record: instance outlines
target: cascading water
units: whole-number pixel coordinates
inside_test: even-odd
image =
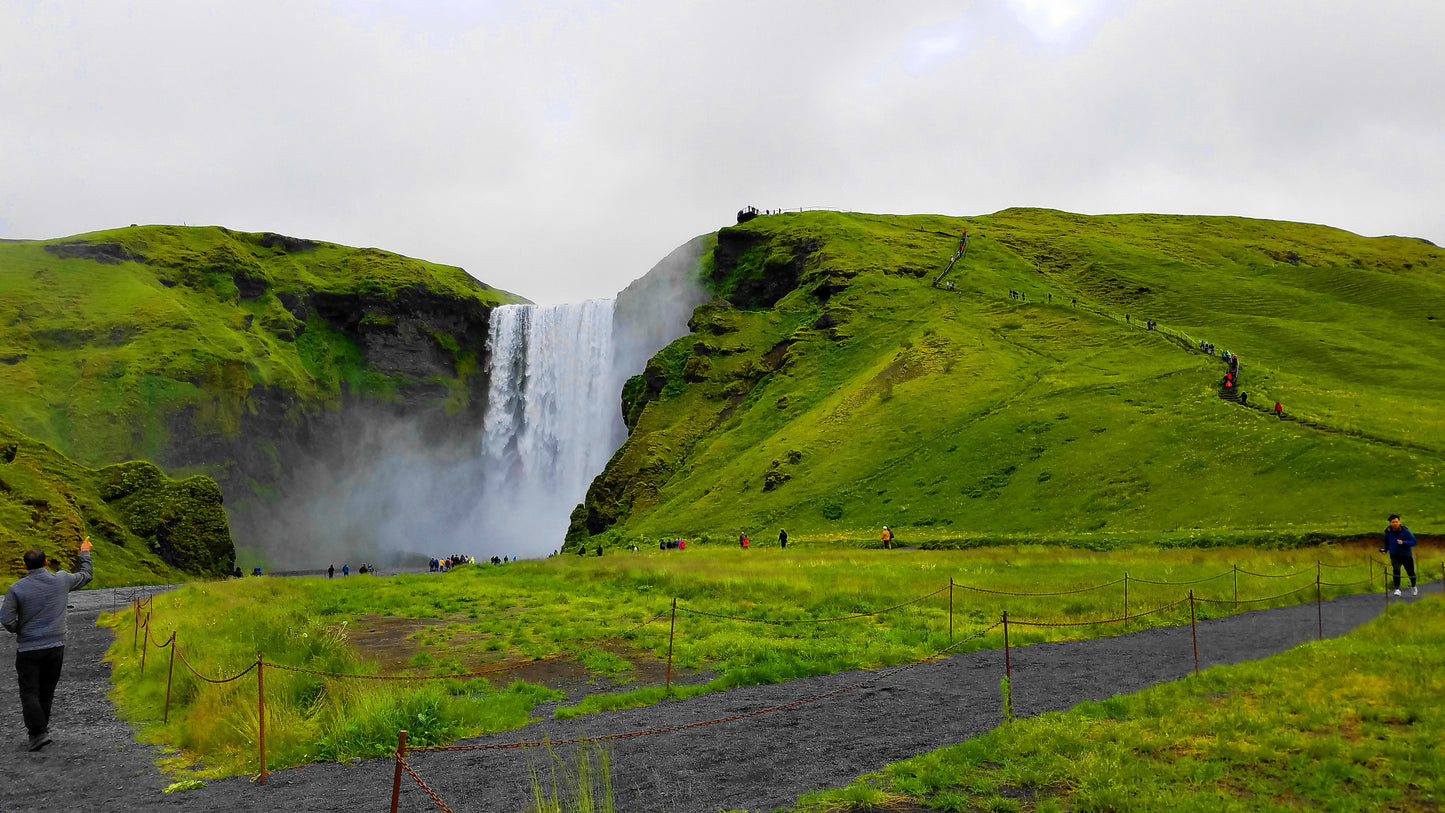
[[[484,418],[437,431],[435,412],[425,421],[397,417],[391,405],[357,408],[335,446],[293,465],[276,499],[247,515],[253,537],[262,540],[271,561],[296,567],[322,567],[328,562],[416,563],[419,558],[464,553],[484,560],[494,556],[542,557],[562,546],[573,509],[626,437],[619,396],[628,377],[643,372],[649,357],[686,332],[692,310],[708,298],[697,277],[703,237],[682,246],[612,299],[557,306],[509,305],[492,309],[486,348],[490,361]]]
[[[581,303],[551,306],[507,305],[493,310],[488,340],[491,358],[488,404],[482,436],[483,482],[482,505],[488,526],[519,546],[530,550],[560,544],[573,507],[582,501],[588,487],[625,436],[614,378],[614,300],[594,300]]]

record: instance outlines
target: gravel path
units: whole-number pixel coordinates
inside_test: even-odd
[[[999,680],[1005,667],[1001,650],[973,652],[908,669],[867,686],[801,706],[733,722],[613,742],[614,795],[620,811],[699,813],[730,809],[770,810],[808,791],[846,784],[859,774],[985,732],[1000,722]],[[93,623],[101,610],[124,605],[129,591],[94,590],[73,595],[65,668],[54,706],[53,744],[37,754],[24,751],[25,734],[13,687],[0,703],[0,768],[10,780],[0,786],[0,811],[23,811],[345,811],[389,809],[394,761],[314,765],[272,773],[265,787],[243,777],[212,781],[199,790],[162,794],[169,781],[155,767],[157,748],[136,744],[108,698],[110,666],[100,661],[113,636]],[[1040,644],[1011,650],[1016,714],[1033,715],[1183,677],[1194,669],[1193,637],[1188,626],[1145,631],[1089,641]],[[878,672],[849,672],[766,686],[742,688],[641,709],[595,714],[568,721],[544,720],[526,728],[458,744],[509,743],[654,729],[729,717],[826,693],[872,678]],[[530,763],[546,766],[548,757],[535,749],[412,754],[411,765],[454,811],[521,812],[528,802]],[[1275,654],[1316,637],[1318,620],[1314,603],[1256,611],[1199,623],[1199,666],[1236,663]],[[1385,599],[1376,593],[1337,598],[1323,606],[1324,635],[1339,636],[1381,613]],[[404,778],[400,810],[438,810],[413,782]],[[1,685],[12,687],[13,635],[0,637],[5,676]],[[1422,598],[1442,590],[1436,582],[1422,586]]]

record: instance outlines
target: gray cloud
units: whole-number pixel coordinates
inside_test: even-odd
[[[1445,7],[1436,2],[1010,0],[892,4],[811,2],[407,3],[391,0],[219,3],[144,0],[128,3],[0,1],[0,237],[50,237],[138,222],[214,223],[384,248],[462,266],[489,283],[547,303],[613,295],[686,238],[723,226],[741,204],[976,215],[1017,204],[1091,212],[1144,211],[1233,214],[1328,223],[1365,234],[1406,233],[1445,243],[1445,107],[1437,86],[1445,61],[1431,37],[1445,28]]]

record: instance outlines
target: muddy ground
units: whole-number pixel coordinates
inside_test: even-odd
[[[859,774],[985,732],[999,723],[1004,654],[996,650],[964,654],[911,668],[811,703],[735,720],[666,733],[615,740],[611,745],[614,794],[618,811],[701,813],[737,809],[761,812],[792,803],[801,792],[844,785]],[[13,674],[14,637],[0,636],[0,687],[0,767],[9,781],[0,785],[0,811],[27,811],[348,811],[389,809],[395,761],[313,765],[272,773],[264,787],[247,776],[211,781],[204,788],[168,794],[161,792],[171,781],[156,768],[157,748],[137,744],[107,698],[110,667],[101,660],[113,637],[94,623],[99,611],[124,604],[128,591],[95,590],[74,594],[64,673],[54,704],[53,744],[37,754],[27,751]],[[1194,669],[1194,636],[1187,625],[1089,641],[1039,644],[1011,651],[1016,714],[1033,715],[1183,677]],[[523,729],[457,744],[499,744],[658,729],[742,715],[843,689],[893,670],[832,675],[727,691],[641,709],[596,714],[561,722],[549,718]],[[537,748],[412,754],[412,767],[454,811],[521,812],[530,794],[529,766],[547,767],[548,756]],[[1199,667],[1263,658],[1315,638],[1319,621],[1314,603],[1213,619],[1197,627]],[[1338,598],[1323,605],[1324,635],[1338,636],[1381,613],[1385,598],[1377,593]],[[440,810],[410,779],[404,779],[400,810]],[[1441,583],[1422,585],[1421,599],[1439,600]]]

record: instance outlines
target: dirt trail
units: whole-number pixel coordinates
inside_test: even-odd
[[[996,650],[963,654],[909,669],[861,688],[790,709],[712,726],[614,741],[612,761],[616,804],[620,811],[712,813],[721,809],[771,810],[808,791],[845,784],[860,773],[990,730],[1000,719],[999,679],[1003,674],[1003,652]],[[87,591],[74,596],[64,674],[55,700],[54,743],[38,754],[27,752],[13,675],[14,636],[0,638],[1,685],[9,687],[0,705],[0,768],[9,779],[0,788],[0,811],[27,811],[334,811],[385,810],[389,807],[394,761],[314,765],[273,773],[264,787],[245,778],[217,780],[198,790],[162,794],[169,781],[155,768],[156,748],[135,744],[130,727],[116,717],[109,699],[109,666],[100,660],[113,636],[93,624],[100,610],[126,602],[120,591]],[[1187,625],[1089,641],[1039,644],[1011,652],[1016,714],[1033,715],[1183,677],[1194,668],[1193,634]],[[510,743],[661,728],[728,717],[812,697],[868,679],[874,672],[850,672],[758,687],[748,687],[640,709],[603,713],[563,722],[547,719],[522,729],[458,744]],[[413,754],[412,767],[454,811],[522,812],[529,792],[529,764],[546,765],[547,756],[535,749]],[[1316,638],[1319,621],[1314,603],[1211,619],[1197,628],[1200,667],[1262,658]],[[1376,593],[1339,598],[1323,605],[1324,635],[1337,637],[1381,613],[1384,597]],[[413,782],[405,779],[400,810],[438,810]],[[1440,582],[1421,585],[1422,597],[1439,600]]]

